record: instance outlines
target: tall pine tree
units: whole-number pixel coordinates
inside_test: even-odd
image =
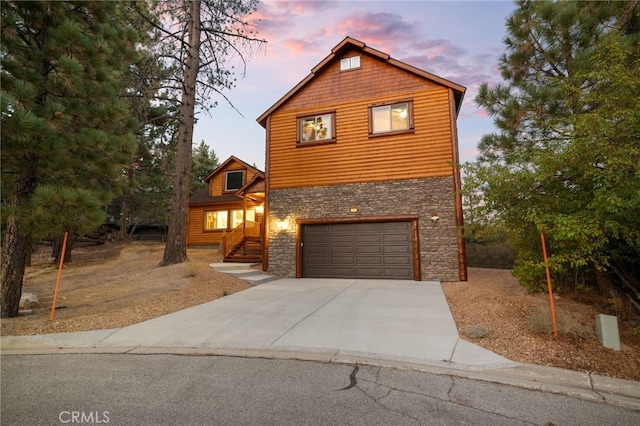
[[[479,163],[466,169],[482,187],[491,218],[502,220],[509,228],[518,252],[514,273],[524,285],[537,289],[545,284],[538,233],[545,232],[551,251],[550,263],[559,281],[571,285],[608,287],[611,278],[640,281],[640,208],[638,164],[640,160],[640,103],[640,62],[640,2],[548,2],[518,1],[518,8],[507,21],[506,50],[499,63],[505,83],[492,89],[483,84],[476,101],[494,117],[497,132],[483,137],[479,145]]]
[[[261,45],[264,41],[257,38],[246,17],[257,9],[257,0],[222,1],[215,0],[183,0],[174,2],[151,3],[156,5],[155,14],[145,15],[156,28],[161,28],[164,35],[163,57],[176,68],[174,92],[179,94],[178,127],[173,188],[166,246],[160,266],[164,266],[182,262],[187,259],[186,241],[187,237],[188,203],[191,178],[193,131],[196,109],[208,110],[218,102],[210,95],[217,94],[228,100],[224,92],[234,87],[236,79],[234,61],[240,63],[243,70],[246,66],[246,56],[251,54],[252,47]]]
[[[1,10],[2,52],[1,57],[2,207],[3,230],[1,285],[2,299],[0,303],[2,317],[17,316],[29,243],[36,230],[48,229],[42,222],[64,221],[54,227],[54,231],[85,232],[99,221],[95,215],[86,215],[88,209],[94,212],[118,193],[122,180],[122,167],[130,162],[135,149],[134,131],[137,125],[129,110],[129,104],[120,97],[125,91],[122,77],[135,55],[136,32],[122,19],[127,13],[119,13],[125,2],[31,2],[3,2]],[[47,206],[37,205],[38,202],[50,202],[61,209],[46,217]],[[82,215],[94,218],[90,220],[77,220]]]

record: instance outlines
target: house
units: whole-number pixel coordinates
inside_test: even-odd
[[[189,208],[187,246],[208,245],[219,245],[225,261],[236,262],[259,262],[262,258],[263,229],[262,224],[264,213],[265,189],[264,173],[254,167],[235,157],[231,156],[203,179],[207,186],[193,194],[189,200]]]
[[[463,222],[459,171],[454,165],[458,163],[457,118],[466,88],[402,62],[347,36],[300,82],[256,120],[266,129],[266,233],[263,269],[282,277],[380,278],[420,280],[466,280],[466,262],[461,230]]]

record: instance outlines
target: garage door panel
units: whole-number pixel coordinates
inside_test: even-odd
[[[382,256],[357,256],[356,258],[356,262],[358,266],[363,265],[378,265],[382,264],[384,260]]]
[[[403,244],[411,240],[411,236],[404,235],[398,234],[385,234],[382,236],[385,243],[393,244],[394,243],[401,243]]]
[[[333,233],[330,237],[330,242],[332,245],[341,244],[346,244],[351,245],[353,244],[355,240],[355,236],[352,234],[343,234],[333,235]]]
[[[387,255],[399,254],[410,255],[412,251],[411,246],[403,245],[386,245],[382,247],[382,249],[384,254]]]
[[[380,260],[386,265],[408,265],[412,264],[412,259],[411,259],[406,256],[385,256]]]
[[[413,247],[411,222],[373,222],[371,223],[349,223],[314,225],[304,225],[302,231],[302,244],[303,277],[310,277],[413,279]]]
[[[355,267],[333,267],[330,272],[330,276],[333,277],[352,277],[356,275],[356,271]]]
[[[327,247],[327,251],[330,252],[335,255],[336,254],[353,254],[357,252],[357,248],[352,245],[336,245],[332,247],[331,248]]]
[[[331,256],[330,259],[330,263],[333,265],[354,265],[355,263],[355,257],[353,256]]]
[[[323,267],[306,267],[308,268],[308,272],[311,276],[320,277],[325,277],[330,275],[330,268],[326,267],[322,268]]]
[[[380,244],[383,240],[383,239],[382,235],[370,234],[362,234],[360,235],[356,235],[356,239],[354,240],[358,243],[363,244]]]
[[[308,240],[310,243],[319,245],[322,244],[327,244],[331,241],[329,241],[329,236],[325,234],[326,235],[314,235],[308,236]]]
[[[312,266],[314,267],[320,265],[331,265],[330,258],[329,258],[325,256],[310,256],[307,260],[307,264],[308,266]]]
[[[360,267],[356,270],[358,278],[379,278],[384,274],[384,270],[381,268],[360,268]]]
[[[379,245],[357,245],[359,246],[355,247],[355,252],[358,254],[383,254],[384,250],[384,248]]]

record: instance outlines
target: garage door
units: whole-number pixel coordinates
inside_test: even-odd
[[[372,278],[413,279],[413,263],[411,222],[378,222],[374,223],[350,223],[311,225],[304,225],[302,231],[302,257],[303,277],[350,278]]]

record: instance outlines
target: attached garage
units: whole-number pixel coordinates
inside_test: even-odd
[[[368,278],[391,279],[419,279],[419,265],[415,265],[414,252],[417,248],[417,241],[413,230],[412,221],[394,221],[392,222],[369,222],[306,224],[301,226],[301,255],[302,277],[311,278]]]

